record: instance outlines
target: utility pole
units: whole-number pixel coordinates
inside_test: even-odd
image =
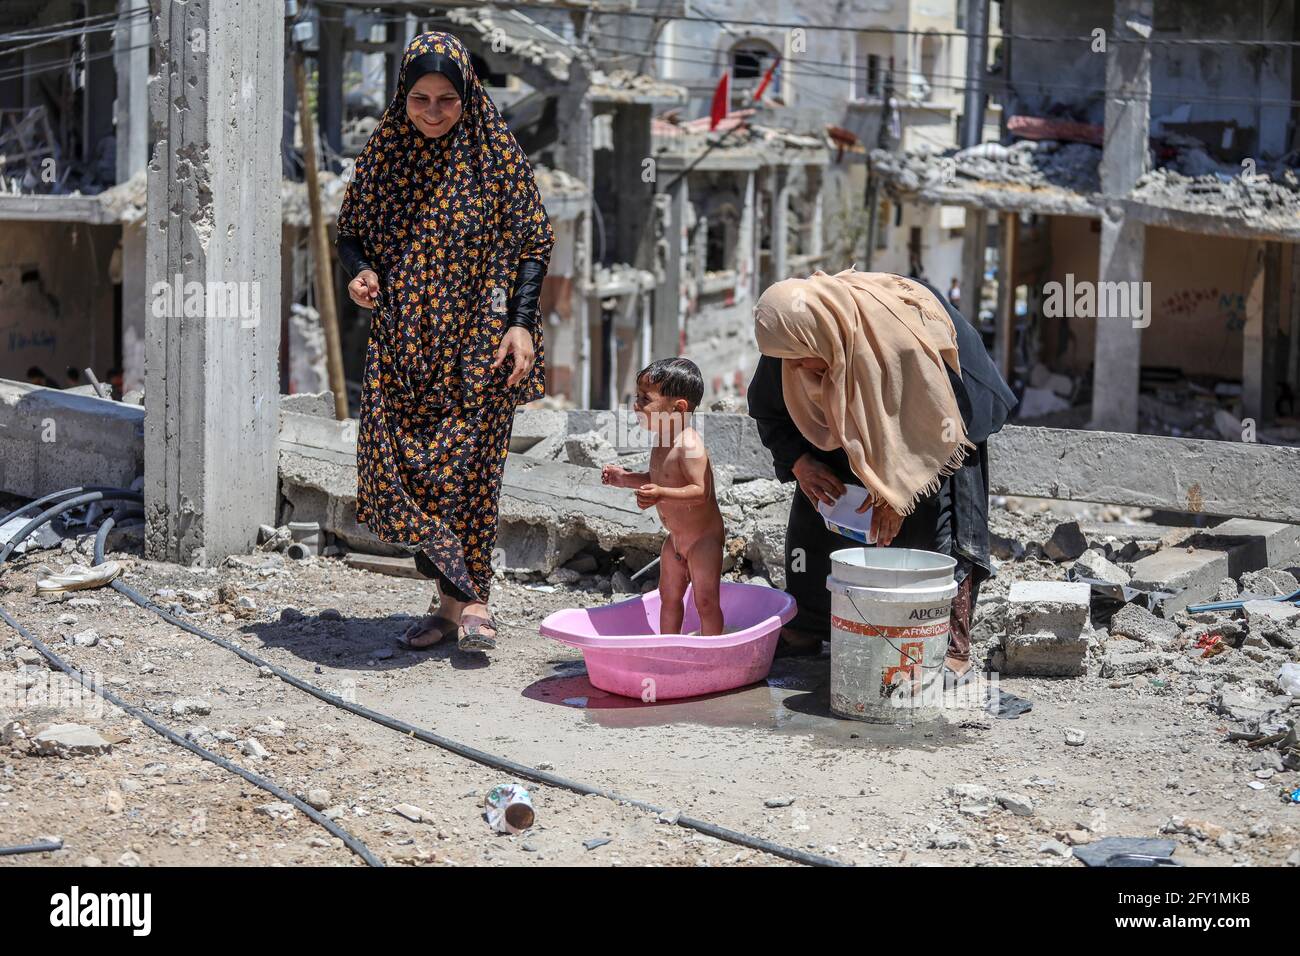
[[[866,203],[868,220],[866,250],[864,259],[865,271],[872,271],[878,229],[880,178],[874,174],[871,163],[870,153],[868,151],[867,160]],[[890,126],[894,105],[893,59],[891,56],[883,84],[881,114],[876,141],[876,148],[886,150],[891,148]]]
[[[978,145],[982,140],[985,106],[983,80],[987,62],[987,40],[989,21],[989,0],[965,0],[967,7],[967,46],[966,81],[961,134],[961,148],[967,149]],[[978,328],[982,297],[988,224],[986,210],[967,206],[962,251],[961,298],[963,314]]]
[[[315,286],[319,317],[326,338],[328,379],[334,395],[336,418],[345,421],[349,416],[348,399],[344,374],[334,288],[331,251],[322,212],[317,161],[316,131],[308,100],[305,67],[301,50],[294,50],[294,63],[298,93],[298,103],[310,213],[310,227],[315,268]]]

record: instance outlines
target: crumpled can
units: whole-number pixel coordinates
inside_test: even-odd
[[[535,819],[535,813],[528,790],[518,784],[503,784],[492,787],[486,798],[486,814],[489,825],[497,832],[516,834],[531,827]]]

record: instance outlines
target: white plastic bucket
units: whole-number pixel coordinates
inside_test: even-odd
[[[831,553],[832,573],[826,581],[831,594],[831,711],[840,716],[877,723],[892,723],[931,720],[939,715],[943,689],[942,669],[948,646],[951,603],[958,589],[953,577],[956,560],[945,555],[918,550],[885,548],[850,548]]]

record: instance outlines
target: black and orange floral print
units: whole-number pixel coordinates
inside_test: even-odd
[[[554,238],[530,164],[476,76],[466,47],[448,33],[418,35],[406,49],[395,96],[358,158],[339,213],[338,235],[357,237],[379,277],[379,297],[372,312],[358,435],[358,519],[384,540],[420,551],[463,599],[488,600],[500,483],[515,406],[543,396],[545,374],[541,322],[533,329],[534,367],[521,383],[507,387],[510,363],[491,369],[509,318],[508,306],[519,263],[526,258],[548,263]],[[413,59],[431,51],[450,58],[461,70],[464,91],[461,117],[447,134],[433,140],[417,130],[406,116],[406,75]]]

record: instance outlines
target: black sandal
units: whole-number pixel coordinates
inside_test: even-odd
[[[486,617],[479,615],[462,615],[462,622],[458,628],[458,650],[465,652],[494,650],[497,646],[496,634],[499,630],[494,616],[490,614]],[[489,628],[495,633],[488,635],[481,630],[485,627]]]
[[[459,627],[458,623],[448,618],[436,615],[426,615],[421,620],[418,631],[416,624],[412,624],[403,635],[402,642],[408,649],[420,651],[431,649],[447,639]],[[438,639],[426,644],[415,645],[410,642],[412,638],[422,634],[437,632]]]

